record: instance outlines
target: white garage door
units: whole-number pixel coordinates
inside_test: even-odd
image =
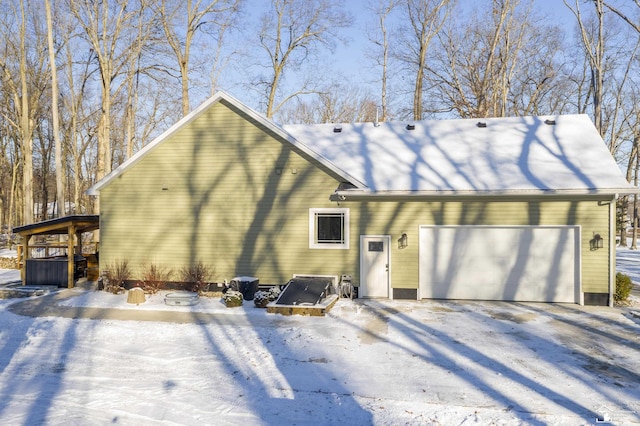
[[[541,227],[525,226],[421,226],[420,231],[420,298],[487,300],[557,302],[580,303],[580,228],[576,226],[548,226]]]

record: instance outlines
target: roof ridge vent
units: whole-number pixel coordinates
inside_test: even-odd
[[[336,133],[341,133],[342,131],[342,126],[340,125],[336,125],[335,127],[334,125],[333,132]]]
[[[415,124],[411,123],[409,124],[407,124],[406,127],[407,130],[415,130]]]
[[[477,122],[476,126],[479,128],[485,128],[487,127],[487,123],[485,122]]]
[[[551,119],[546,119],[544,122],[545,124],[550,125],[556,125],[556,121]]]

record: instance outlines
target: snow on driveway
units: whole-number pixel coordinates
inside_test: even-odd
[[[640,372],[638,322],[620,309],[541,304],[417,301],[340,301],[327,317],[282,317],[248,305],[229,309],[207,324],[178,324],[153,322],[19,317],[6,309],[13,301],[0,301],[0,424],[164,424],[169,425],[238,424],[458,424],[462,423],[555,424],[592,424],[598,418],[624,423],[640,422]],[[92,292],[91,304],[104,295],[108,304],[112,295]],[[219,301],[202,301],[201,309]]]

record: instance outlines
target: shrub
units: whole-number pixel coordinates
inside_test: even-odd
[[[272,301],[276,300],[279,296],[281,292],[280,288],[276,286],[272,287],[268,290],[269,297],[269,300]]]
[[[266,291],[257,291],[254,296],[254,303],[256,307],[261,308],[265,308],[270,301],[269,298],[269,293]]]
[[[131,278],[131,272],[127,260],[116,260],[107,265],[107,268],[103,272],[103,280],[104,290],[114,294],[118,294],[124,291],[124,283]]]
[[[229,290],[223,295],[223,299],[227,307],[237,307],[242,305],[243,303],[243,296],[241,292],[233,290]]]
[[[614,301],[619,303],[620,302],[625,302],[628,298],[630,294],[633,287],[633,284],[629,276],[618,272],[616,275],[616,286],[614,296]]]
[[[207,282],[213,280],[215,277],[215,268],[209,265],[204,264],[201,260],[196,263],[182,268],[178,271],[182,281],[188,283],[187,290],[199,293],[203,291]]]
[[[256,292],[254,298],[254,302],[255,306],[261,308],[265,308],[269,302],[273,301],[277,299],[280,293],[280,289],[277,287],[272,287],[267,291],[260,291]]]
[[[142,282],[143,290],[147,293],[156,294],[160,287],[170,280],[173,275],[173,271],[171,268],[151,262],[142,266]]]

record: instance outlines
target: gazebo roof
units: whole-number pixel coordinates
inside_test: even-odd
[[[13,232],[22,236],[43,235],[52,235],[67,234],[70,226],[74,227],[76,232],[90,232],[99,229],[99,215],[72,215],[39,222],[18,227],[13,228]]]

